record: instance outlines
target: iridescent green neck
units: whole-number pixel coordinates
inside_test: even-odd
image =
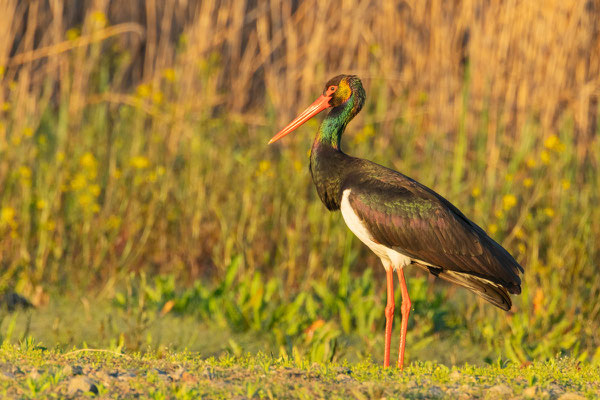
[[[352,119],[361,109],[364,103],[366,95],[359,78],[353,75],[348,75],[340,83],[340,89],[343,94],[343,86],[351,91],[348,99],[337,105],[331,110],[322,123],[316,136],[314,141],[313,148],[318,145],[328,145],[337,150],[340,150],[341,137],[347,125]],[[337,102],[338,100],[335,96],[331,101]]]
[[[355,96],[353,93],[348,100],[343,104],[332,109],[323,121],[319,128],[315,141],[320,143],[329,145],[336,149],[340,150],[340,144],[342,135],[347,125],[355,115],[355,107],[356,101]]]

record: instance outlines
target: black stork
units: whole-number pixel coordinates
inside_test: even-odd
[[[411,305],[403,270],[406,265],[415,265],[440,278],[467,288],[499,308],[509,310],[512,304],[508,293],[517,294],[521,292],[519,272],[524,270],[510,254],[445,198],[418,182],[398,172],[366,160],[346,155],[340,148],[341,137],[348,123],[361,110],[366,96],[360,79],[353,75],[339,75],[329,80],[321,96],[289,124],[269,141],[269,145],[282,138],[323,110],[331,108],[317,132],[310,154],[310,171],[320,199],[330,211],[340,210],[349,229],[379,257],[386,271],[387,291],[384,366],[389,367],[391,332],[395,306],[394,299],[393,272],[396,271],[401,287],[401,334],[397,367],[402,369],[403,365],[407,326]]]

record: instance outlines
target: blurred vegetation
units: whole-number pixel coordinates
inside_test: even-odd
[[[271,1],[257,2],[210,0],[199,2],[30,1],[2,0],[0,59],[0,290],[17,290],[39,307],[52,307],[57,296],[108,299],[143,322],[148,312],[166,307],[242,331],[266,332],[285,353],[303,352],[318,360],[335,358],[340,336],[351,331],[377,344],[364,349],[378,355],[383,319],[383,271],[377,259],[347,230],[339,214],[329,214],[316,196],[307,168],[307,152],[318,121],[313,121],[279,146],[266,147],[268,138],[321,90],[323,82],[339,73],[357,73],[363,80],[368,96],[366,107],[349,128],[344,143],[345,151],[397,169],[442,193],[505,246],[525,268],[523,291],[509,315],[493,309],[473,296],[411,270],[410,290],[414,300],[413,334],[425,343],[452,333],[466,335],[474,345],[519,361],[546,359],[560,352],[600,363],[600,246],[598,101],[600,72],[600,39],[596,26],[600,13],[596,3],[526,2],[503,4],[350,1],[340,3]]]

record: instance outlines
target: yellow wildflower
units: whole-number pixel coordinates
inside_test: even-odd
[[[1,65],[0,66],[0,77],[1,79],[4,75],[5,71],[5,66]]]
[[[268,160],[263,160],[259,162],[258,169],[255,173],[259,176],[263,175],[269,177],[273,177],[274,173],[272,169],[272,165],[270,161]]]
[[[560,142],[560,140],[557,135],[553,134],[546,138],[544,142],[544,146],[548,149],[554,149]]]
[[[5,206],[7,207],[3,207],[0,211],[0,227],[9,225],[13,227],[15,223],[14,219],[15,215],[15,209],[9,206]]]
[[[514,195],[510,194],[508,194],[504,196],[503,197],[502,201],[503,205],[503,209],[507,211],[514,207],[517,203],[517,199]]]
[[[76,174],[70,182],[70,188],[75,191],[75,190],[79,190],[84,188],[87,184],[87,180],[84,174],[80,172]]]
[[[42,199],[38,199],[36,203],[36,207],[38,210],[42,210],[47,207],[47,203],[46,201]]]
[[[526,247],[523,243],[519,243],[517,246],[519,252],[522,254],[526,252]]]
[[[84,208],[88,207],[89,206],[93,203],[93,199],[91,195],[88,193],[82,193],[76,198],[78,199],[78,203]]]
[[[2,104],[0,108],[1,111],[9,111],[11,108],[11,104],[9,102],[6,102],[2,103]]]
[[[156,173],[159,177],[164,175],[166,172],[166,168],[163,166],[158,166],[156,170]]]
[[[480,188],[478,186],[474,188],[473,188],[471,193],[473,198],[476,198],[480,196],[481,192]]]
[[[146,98],[150,96],[151,94],[151,89],[149,85],[147,84],[141,84],[137,86],[136,91],[137,96],[141,98]]]
[[[120,169],[116,168],[113,173],[113,175],[112,173],[113,178],[118,179],[121,177],[122,173]]]
[[[96,22],[96,23],[102,27],[106,26],[107,22],[107,18],[105,14],[103,12],[99,11],[94,11],[91,16],[92,21]]]
[[[79,162],[81,167],[85,168],[92,169],[96,168],[96,164],[97,162],[94,156],[91,152],[85,152],[80,158]]]
[[[532,168],[536,166],[536,162],[534,158],[530,157],[526,160],[526,163],[527,167]]]
[[[148,167],[150,163],[150,161],[144,156],[134,156],[130,161],[130,165],[137,169],[144,169]]]
[[[553,134],[552,134],[544,141],[544,145],[547,149],[555,151],[560,153],[564,151],[566,146],[560,140],[557,135]]]
[[[526,187],[531,187],[533,184],[533,179],[528,177],[523,180],[523,185]]]
[[[501,219],[504,215],[502,211],[503,210],[496,210],[495,213],[496,218]]]
[[[508,182],[512,182],[514,178],[514,175],[512,174],[508,174],[505,176],[505,180]]]
[[[488,226],[488,230],[490,233],[491,234],[495,234],[498,230],[498,225],[494,223],[493,223]]]
[[[268,160],[263,160],[259,162],[259,173],[263,173],[270,169],[271,167],[271,162]]]
[[[519,239],[523,239],[525,236],[525,234],[522,228],[521,227],[517,227],[514,229],[515,237]]]
[[[77,28],[72,28],[68,30],[67,29],[66,36],[67,40],[71,40],[70,41],[77,39],[80,35],[81,31]]]
[[[29,180],[31,177],[32,173],[29,167],[25,166],[21,166],[19,169],[19,174],[22,180]]]
[[[550,163],[550,154],[546,151],[545,150],[540,153],[540,158],[543,164],[547,164],[546,165]]]
[[[95,179],[97,174],[97,160],[91,152],[86,152],[81,156],[79,161],[82,168],[84,168],[87,177],[91,180]]]
[[[99,185],[97,184],[93,184],[89,186],[89,190],[91,194],[95,197],[98,197],[101,191],[101,189]]]
[[[170,82],[174,82],[176,79],[176,74],[174,69],[172,68],[167,68],[163,70],[163,76],[166,80]]]
[[[23,135],[27,137],[29,137],[33,136],[33,129],[30,127],[25,127],[23,130]]]
[[[554,217],[555,213],[554,209],[550,207],[547,207],[543,210],[546,215],[550,218]]]
[[[44,228],[47,230],[51,232],[53,232],[56,228],[56,224],[54,220],[49,220],[45,223]]]
[[[60,162],[64,161],[65,157],[65,156],[64,152],[60,151],[56,153],[56,158],[58,162]]]
[[[155,104],[158,105],[162,103],[164,97],[162,92],[160,91],[155,91],[152,95],[152,99]]]
[[[571,184],[569,180],[565,179],[562,179],[561,182],[561,184],[564,190],[568,190],[569,189]]]

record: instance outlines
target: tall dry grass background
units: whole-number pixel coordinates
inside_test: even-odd
[[[278,147],[265,147],[266,140],[321,91],[324,81],[340,73],[359,74],[367,90],[367,105],[346,134],[345,150],[403,171],[447,196],[513,253],[526,268],[523,295],[516,300],[516,313],[508,319],[499,314],[485,319],[486,307],[467,296],[461,306],[471,324],[479,327],[483,340],[491,340],[493,333],[510,331],[531,348],[536,341],[553,340],[552,351],[565,350],[600,359],[598,330],[600,317],[600,250],[598,98],[600,91],[600,4],[596,1],[352,1],[218,0],[112,1],[0,0],[0,288],[15,288],[44,304],[45,293],[90,288],[100,296],[111,296],[130,271],[175,275],[182,283],[191,279],[220,279],[235,256],[242,256],[242,275],[259,271],[285,280],[287,288],[308,289],[311,281],[337,279],[341,265],[354,271],[380,267],[376,259],[349,234],[338,215],[329,215],[315,196],[306,167],[311,130],[302,130]]]

